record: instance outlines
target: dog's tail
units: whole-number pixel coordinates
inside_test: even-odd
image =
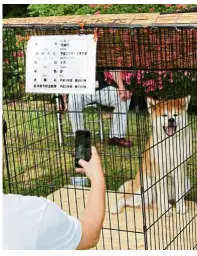
[[[136,175],[135,179],[126,181],[124,184],[119,187],[118,192],[125,193],[133,193],[137,192],[140,187],[140,175],[139,171]]]
[[[123,192],[121,193],[128,192],[128,189],[129,191],[132,187],[132,180],[129,180],[127,181],[122,185],[119,187],[118,192]]]

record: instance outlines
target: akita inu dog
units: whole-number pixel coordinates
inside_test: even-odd
[[[191,129],[188,125],[187,109],[190,100],[190,96],[186,96],[188,97],[164,101],[157,101],[150,98],[147,99],[147,103],[151,121],[152,129],[152,134],[149,139],[142,157],[142,171],[139,170],[134,180],[127,181],[126,183],[119,188],[119,191],[125,193],[119,198],[117,205],[112,206],[111,213],[113,214],[121,212],[126,205],[134,207],[138,207],[142,205],[142,197],[146,206],[151,205],[156,202],[162,213],[166,213],[169,217],[172,213],[169,202],[175,201],[177,213],[183,214],[187,211],[184,200],[184,194],[190,189],[190,184],[186,176],[186,162],[192,154],[192,134]]]

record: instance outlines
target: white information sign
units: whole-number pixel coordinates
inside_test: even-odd
[[[32,36],[28,42],[26,58],[26,93],[45,93],[50,94],[54,93],[73,94],[94,94],[95,92],[96,59],[96,42],[94,39],[94,35],[66,35],[62,36]]]

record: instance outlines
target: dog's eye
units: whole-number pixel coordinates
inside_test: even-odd
[[[161,116],[166,117],[167,117],[167,114],[164,114]]]
[[[178,115],[179,114],[174,114],[174,117],[177,117]]]

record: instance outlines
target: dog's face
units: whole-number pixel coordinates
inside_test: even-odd
[[[151,118],[153,129],[157,129],[157,131],[162,133],[166,136],[173,136],[177,132],[183,129],[187,124],[187,111],[188,105],[190,101],[191,96],[188,96],[184,98],[175,99],[164,101],[160,101],[154,100],[151,98],[147,98],[147,103],[149,112],[151,116]]]

